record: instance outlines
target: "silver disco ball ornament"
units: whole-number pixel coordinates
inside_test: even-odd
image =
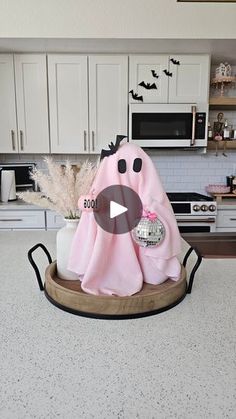
[[[139,222],[137,226],[132,230],[132,235],[133,239],[139,246],[144,247],[155,247],[159,245],[163,240],[165,236],[165,230],[164,226],[161,221],[157,218],[153,220],[150,219],[146,217],[142,217]]]

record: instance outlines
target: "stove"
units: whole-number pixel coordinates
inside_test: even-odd
[[[193,192],[171,192],[166,194],[169,199],[176,217],[180,232],[211,232],[215,231],[216,227],[216,223],[217,205],[213,198],[208,196]]]
[[[193,192],[169,192],[171,193],[167,193],[168,197],[171,202],[180,201],[178,202],[182,202],[191,201],[189,202],[196,201],[213,201],[213,198],[208,196]]]

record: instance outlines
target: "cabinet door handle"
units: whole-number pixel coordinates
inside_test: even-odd
[[[22,129],[21,131],[20,129],[20,147],[23,152],[24,149],[23,134],[23,133]]]
[[[23,221],[23,219],[0,219],[0,222],[6,222],[17,221],[18,222]]]
[[[85,129],[84,132],[84,151],[87,151],[87,133]]]
[[[92,151],[95,151],[95,133],[96,132],[92,131]]]
[[[230,218],[230,221],[236,221],[236,218]]]
[[[11,134],[12,144],[12,148],[15,152],[16,149],[15,142],[15,134],[14,130],[11,130]]]

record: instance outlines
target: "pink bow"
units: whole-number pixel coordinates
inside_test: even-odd
[[[151,221],[155,221],[157,218],[157,214],[153,212],[148,211],[144,209],[143,210],[143,217],[147,218]]]

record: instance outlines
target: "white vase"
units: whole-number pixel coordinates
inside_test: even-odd
[[[62,279],[73,280],[78,280],[79,278],[77,274],[72,272],[67,269],[69,257],[72,241],[78,225],[80,219],[64,219],[66,225],[57,232],[56,244],[57,250],[57,273],[58,277]]]

